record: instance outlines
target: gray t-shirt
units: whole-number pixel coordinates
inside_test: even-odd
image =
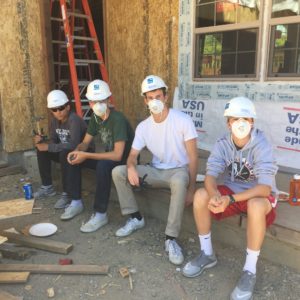
[[[69,150],[74,150],[77,146],[82,141],[84,137],[86,132],[87,126],[83,119],[82,119],[77,115],[73,112],[70,112],[68,119],[63,123],[52,117],[50,128],[50,141],[48,151],[51,152],[59,152],[66,149]]]

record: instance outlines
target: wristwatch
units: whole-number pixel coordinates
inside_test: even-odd
[[[236,201],[232,194],[228,195],[230,200],[229,204],[232,204],[236,202]]]

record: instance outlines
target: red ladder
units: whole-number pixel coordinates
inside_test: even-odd
[[[109,77],[103,58],[92,17],[88,2],[88,0],[59,0],[62,19],[50,18],[55,21],[62,21],[65,38],[65,41],[53,41],[53,43],[59,45],[59,61],[54,63],[59,66],[57,73],[60,87],[68,82],[71,83],[75,104],[77,114],[85,119],[88,119],[89,106],[87,104],[88,100],[82,97],[89,81],[93,80],[91,73],[90,65],[95,65],[99,67],[100,74],[103,80],[109,83]],[[71,82],[67,80],[61,80],[61,66],[67,66],[68,65],[70,70]],[[60,61],[61,57],[60,51],[65,47],[67,49],[68,63]],[[79,54],[73,51],[76,49],[83,49],[84,58],[74,56]],[[89,57],[87,48],[88,44],[92,44],[93,51],[92,58]],[[88,74],[86,79],[79,79],[78,72]],[[83,71],[77,68],[82,68],[87,67],[89,71]],[[53,12],[53,0],[51,0],[51,4],[50,8]],[[113,98],[110,96],[110,104],[113,105]],[[76,26],[79,22],[80,26]],[[88,31],[89,36],[86,35]],[[83,28],[81,30],[77,28]],[[85,30],[86,27],[89,30]]]

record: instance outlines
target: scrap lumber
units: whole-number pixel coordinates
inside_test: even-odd
[[[8,238],[1,236],[0,236],[0,245],[8,240],[6,239]]]
[[[0,283],[23,283],[27,282],[28,278],[30,274],[30,272],[0,272]]]
[[[15,296],[3,290],[0,290],[0,300],[22,300],[23,298],[24,297],[16,296]]]
[[[0,202],[0,220],[2,219],[11,218],[13,217],[25,215],[32,214],[33,204],[34,206],[34,200],[25,200],[25,198],[20,198],[18,199],[8,200]]]
[[[0,177],[22,173],[24,172],[24,170],[21,166],[17,165],[13,165],[9,166],[0,168]]]
[[[19,272],[26,271],[31,273],[42,274],[69,274],[92,275],[103,275],[108,274],[109,266],[105,265],[101,266],[97,265],[53,265],[31,264],[0,264],[0,272]]]
[[[0,253],[1,253],[3,258],[18,260],[20,260],[22,261],[30,257],[33,253],[33,251],[30,251],[22,249],[17,249],[14,247],[10,246],[6,244],[2,244],[4,245],[0,245]]]
[[[63,254],[67,254],[73,249],[73,245],[62,242],[51,240],[53,239],[47,239],[34,237],[30,237],[15,233],[6,231],[1,231],[0,234],[3,236],[7,237],[9,242],[19,244],[23,246],[44,250],[51,252]]]

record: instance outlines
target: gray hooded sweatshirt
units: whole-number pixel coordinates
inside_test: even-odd
[[[251,133],[251,137],[248,143],[243,148],[238,150],[234,144],[231,137],[231,133],[226,134],[222,138],[218,139],[208,159],[206,174],[218,178],[221,174],[223,177],[223,184],[230,188],[235,194],[251,188],[259,184],[271,186],[272,194],[277,194],[277,190],[275,180],[275,176],[277,172],[278,168],[274,160],[272,147],[261,130],[253,128]]]

